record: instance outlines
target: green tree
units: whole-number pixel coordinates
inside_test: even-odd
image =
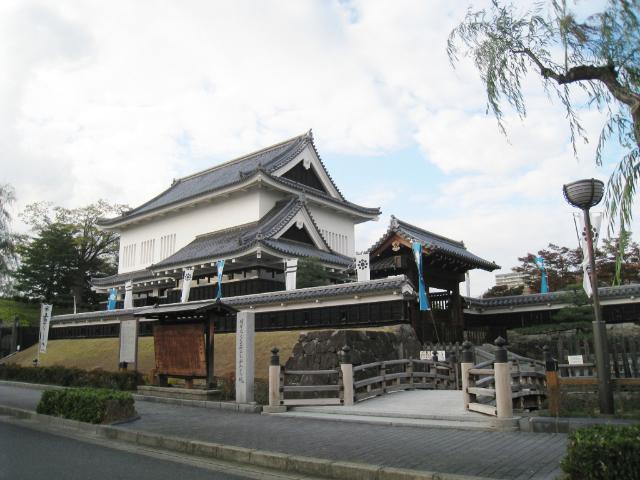
[[[469,11],[462,23],[451,32],[447,49],[453,64],[463,55],[472,58],[484,84],[487,96],[487,107],[495,116],[503,132],[503,106],[508,104],[523,118],[527,112],[523,89],[526,78],[531,71],[535,72],[550,96],[556,96],[564,105],[575,153],[577,138],[587,139],[576,110],[585,104],[571,96],[577,90],[587,97],[586,106],[606,112],[607,120],[601,132],[596,151],[596,162],[600,165],[604,146],[610,139],[620,144],[625,152],[609,180],[606,197],[611,229],[617,221],[621,234],[628,230],[632,217],[633,200],[640,174],[640,0],[608,0],[601,12],[580,20],[578,14],[567,5],[567,0],[550,0],[533,4],[532,9],[520,14],[521,5],[493,0],[491,7],[477,11]]]
[[[71,296],[70,284],[72,286],[77,266],[77,254],[72,230],[70,226],[59,223],[53,223],[42,228],[37,236],[22,243],[18,247],[21,263],[16,273],[17,289],[29,298],[40,298],[49,303],[62,304],[68,304]]]
[[[298,264],[296,278],[296,288],[302,288],[329,285],[329,275],[326,269],[322,265],[319,259],[314,257],[300,258]]]
[[[535,262],[535,256],[543,257],[548,279],[549,291],[555,291],[559,290],[570,284],[575,283],[580,277],[582,273],[581,267],[582,255],[580,249],[572,249],[550,243],[546,249],[539,250],[537,254],[527,253],[527,255],[518,258],[520,265],[511,269],[516,272],[525,273],[529,275],[529,281],[528,285],[533,292],[540,292],[541,273]]]
[[[15,248],[18,237],[11,232],[10,225],[12,220],[9,208],[15,201],[15,195],[13,187],[8,184],[0,185],[0,293],[5,294],[11,290],[11,274],[16,265],[17,256]]]
[[[497,285],[492,287],[483,294],[481,298],[494,298],[498,297],[511,296],[522,295],[524,288],[524,286],[509,287],[505,285]]]
[[[105,276],[115,273],[117,269],[117,258],[119,246],[119,237],[117,233],[100,230],[97,226],[97,220],[102,217],[118,215],[127,208],[122,205],[113,205],[102,200],[84,207],[71,209],[60,207],[54,207],[50,204],[41,202],[28,205],[20,217],[32,228],[35,234],[34,241],[53,229],[57,232],[63,230],[68,232],[72,239],[74,254],[70,276],[65,276],[66,283],[63,287],[69,297],[74,296],[78,305],[85,303],[91,303],[97,300],[95,293],[90,290],[90,278],[96,276]],[[21,281],[21,291],[28,292],[27,285]],[[42,257],[33,257],[39,261]],[[33,261],[30,267],[34,267]]]

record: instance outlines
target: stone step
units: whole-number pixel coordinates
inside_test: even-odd
[[[410,412],[383,411],[373,410],[352,410],[348,407],[324,407],[320,408],[309,406],[296,406],[289,409],[292,412],[300,412],[337,415],[357,416],[380,417],[428,420],[462,422],[472,422],[485,423],[491,420],[489,417],[482,415],[468,414],[464,415],[436,414],[426,414]]]
[[[515,431],[519,430],[519,418],[503,420],[487,417],[487,420],[482,422],[478,421],[446,420],[441,419],[415,418],[356,414],[358,415],[330,413],[325,413],[302,411],[296,409],[282,413],[273,413],[269,415],[293,418],[321,420],[329,421],[359,423],[364,423],[374,425],[395,426],[425,428],[459,429],[468,430],[495,431]]]

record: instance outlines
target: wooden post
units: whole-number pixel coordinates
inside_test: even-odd
[[[207,388],[212,389],[216,387],[215,381],[214,366],[214,343],[215,333],[214,329],[215,323],[213,318],[208,318],[208,328],[207,333],[205,338],[206,342],[206,352],[207,374]]]
[[[463,351],[462,350],[461,373],[462,387],[464,406],[464,410],[469,410],[470,396],[468,392],[469,383],[469,370],[473,368],[473,358],[472,345],[469,341],[465,341],[462,345]]]
[[[450,366],[450,378],[456,391],[459,390],[459,384],[457,364],[457,358],[455,350],[452,350],[450,354],[448,359]]]
[[[350,352],[350,347],[346,345],[342,348],[341,362],[340,366],[342,375],[344,406],[352,406],[354,403],[354,395],[353,372],[353,367]]]
[[[412,390],[414,385],[413,366],[413,359],[409,357],[409,361],[406,365],[406,370],[404,371],[409,374],[408,378],[408,382]]]
[[[546,380],[548,406],[550,415],[555,416],[559,416],[560,404],[560,388],[557,367],[557,362],[552,357],[548,347],[546,344],[543,348],[544,356]]]
[[[500,418],[513,418],[513,406],[511,386],[511,371],[506,348],[506,340],[499,336],[494,343],[498,348],[495,355],[494,372],[497,416]]]
[[[269,406],[273,407],[280,406],[280,372],[281,368],[280,364],[279,351],[278,347],[273,347],[271,351],[272,354],[269,369]]]

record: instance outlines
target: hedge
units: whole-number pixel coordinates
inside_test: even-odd
[[[607,479],[626,480],[637,480],[640,476],[640,425],[625,426],[615,425],[599,425],[576,430],[570,434],[567,455],[562,461],[561,465],[568,478],[574,480],[603,480]]]
[[[134,401],[131,393],[112,390],[83,388],[79,389],[51,390],[44,391],[37,408],[37,413],[62,417],[69,419],[96,424],[112,422],[132,418],[135,414]]]
[[[76,368],[69,368],[61,366],[39,367],[24,367],[14,364],[2,364],[0,368],[0,380],[6,380],[76,387],[84,387],[103,388],[119,390],[135,390],[137,386],[144,383],[142,376],[138,371],[109,372],[100,369],[88,371]]]

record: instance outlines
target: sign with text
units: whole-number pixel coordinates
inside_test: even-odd
[[[583,357],[582,355],[569,355],[568,358],[568,364],[571,365],[580,365],[584,364]]]
[[[119,362],[133,363],[137,363],[137,341],[138,321],[134,319],[135,320],[122,320],[120,324],[120,345]]]

